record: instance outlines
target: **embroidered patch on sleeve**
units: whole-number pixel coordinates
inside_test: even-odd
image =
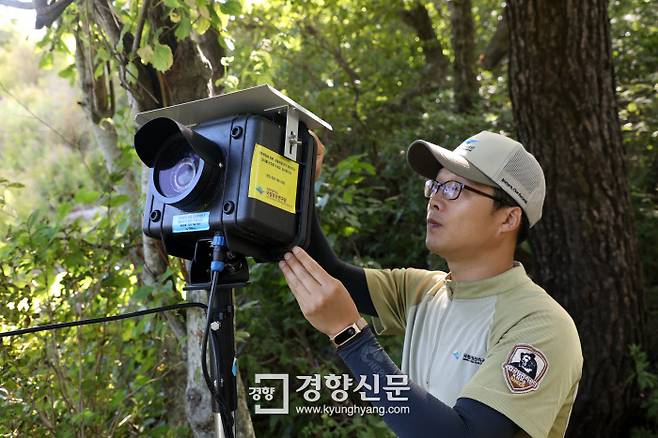
[[[547,358],[541,351],[528,344],[516,344],[507,359],[502,366],[505,382],[512,393],[525,393],[531,391],[537,390],[541,381],[547,372],[549,365]]]

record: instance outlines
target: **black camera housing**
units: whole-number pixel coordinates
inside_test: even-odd
[[[148,236],[161,239],[168,254],[190,260],[194,259],[200,243],[205,242],[206,247],[215,234],[220,233],[225,237],[228,250],[237,255],[250,256],[260,261],[275,261],[295,245],[305,247],[310,233],[310,216],[312,211],[316,150],[317,146],[303,121],[299,123],[295,161],[284,157],[284,148],[290,146],[285,131],[285,118],[275,116],[271,118],[256,114],[243,114],[208,121],[189,128],[169,118],[161,117],[148,121],[135,133],[135,148],[140,159],[150,168],[149,185],[144,214],[143,231]],[[267,186],[267,180],[275,187],[283,187],[286,196]],[[252,165],[262,170],[253,171]]]

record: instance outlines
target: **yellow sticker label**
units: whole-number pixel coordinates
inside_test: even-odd
[[[251,168],[248,196],[294,214],[295,210],[299,164],[257,143],[254,150]]]

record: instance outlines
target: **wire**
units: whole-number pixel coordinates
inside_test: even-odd
[[[202,351],[201,358],[203,375],[209,390],[211,394],[218,406],[224,432],[225,438],[233,438],[233,430],[231,422],[231,417],[228,411],[228,405],[221,392],[217,390],[208,371],[206,362],[207,356],[207,348],[209,333],[211,329],[212,315],[209,310],[207,313],[207,320],[202,345]],[[219,271],[212,271],[211,286],[208,303],[208,309],[212,309],[218,288],[219,278]],[[213,342],[213,349],[217,354],[219,346]],[[218,368],[217,373],[221,372]],[[220,375],[215,377],[219,379]]]
[[[55,330],[72,327],[116,321],[156,313],[187,308],[200,308],[206,311],[207,318],[202,345],[202,369],[205,381],[213,397],[219,408],[222,424],[226,438],[234,438],[231,418],[226,401],[220,391],[217,391],[208,372],[206,361],[207,357],[207,345],[212,317],[208,309],[212,308],[212,304],[218,288],[219,276],[219,271],[213,271],[209,299],[207,306],[201,303],[182,303],[154,308],[105,317],[69,322],[50,324],[4,332],[0,332],[0,338],[17,336],[44,331]],[[213,348],[217,353],[219,347],[214,341]]]
[[[45,325],[5,332],[0,332],[0,338],[15,336],[49,330],[55,330],[70,327],[109,322],[156,313],[180,309],[196,307],[201,308],[207,311],[208,306],[201,303],[180,303],[177,304],[148,309],[106,317],[70,322],[49,324]]]

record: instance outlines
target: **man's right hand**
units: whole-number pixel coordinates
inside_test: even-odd
[[[325,153],[325,147],[318,137],[314,132],[309,130],[309,132],[315,140],[317,147],[316,155],[315,176],[316,181],[319,178],[321,171],[323,160]]]

